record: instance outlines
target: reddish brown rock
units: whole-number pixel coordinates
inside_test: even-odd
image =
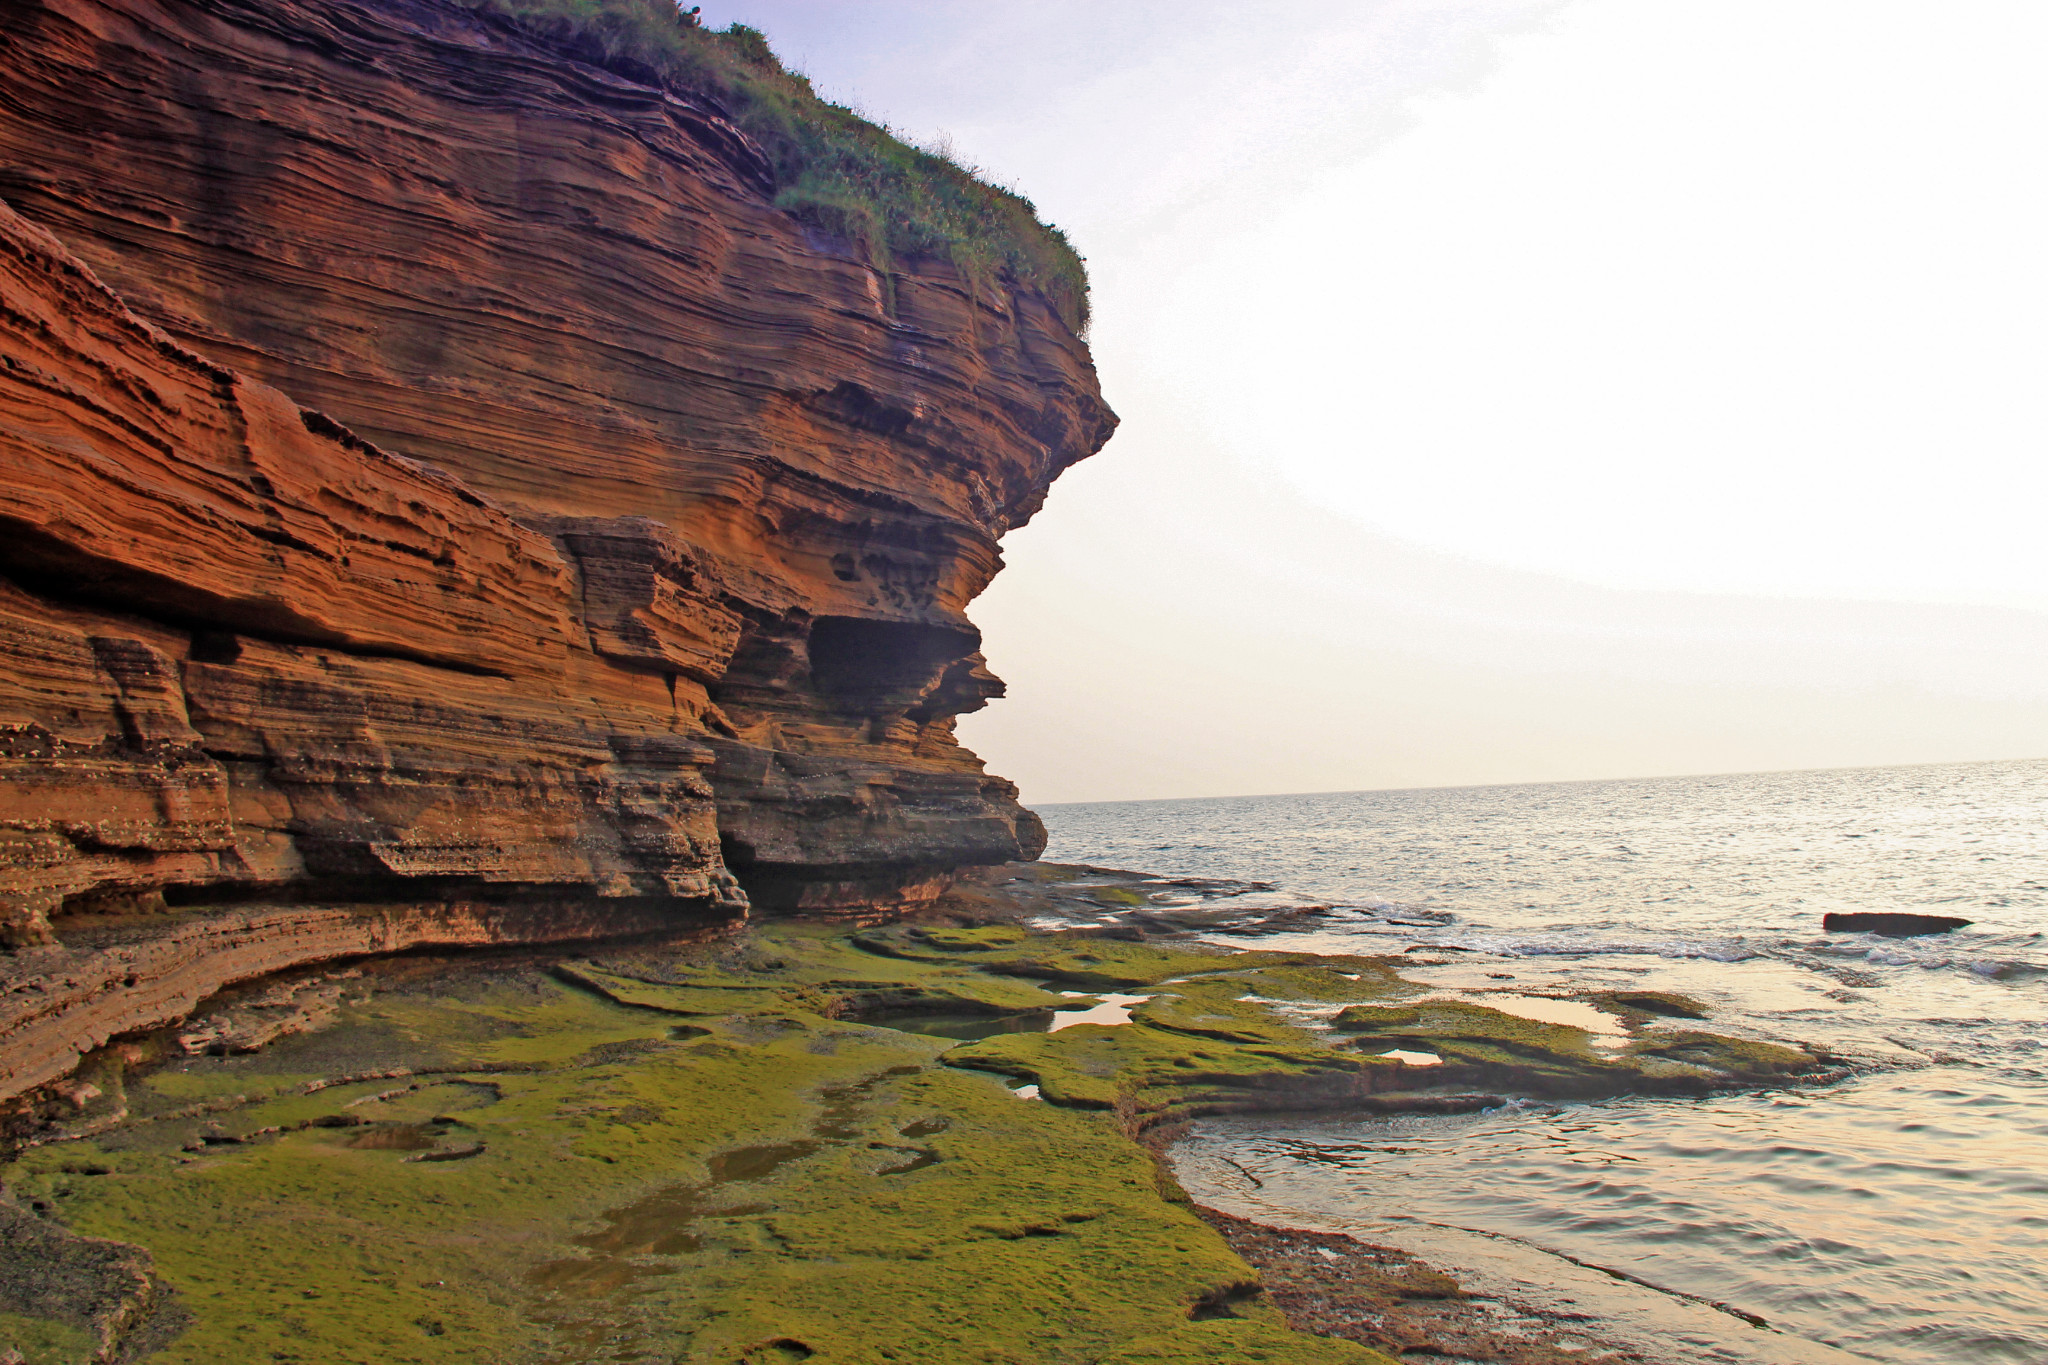
[[[0,392],[0,453],[11,476],[0,484],[0,523],[8,529],[7,565],[15,581],[160,620],[334,646],[355,654],[415,658],[466,672],[559,674],[570,628],[564,566],[552,545],[450,478],[361,442],[326,417],[193,353],[133,314],[53,237],[6,211],[0,214],[0,298],[11,332]]]
[[[457,899],[368,905],[303,904],[197,909],[152,924],[132,918],[80,918],[66,935],[69,942],[19,950],[0,966],[0,1094],[7,1097],[63,1077],[84,1054],[139,1026],[179,1019],[228,984],[327,959],[388,953],[423,947],[474,947],[510,942],[538,944],[675,933],[674,909],[656,902],[528,895],[499,902]]]
[[[1084,347],[1038,293],[969,279],[946,263],[899,262],[885,281],[852,246],[821,237],[774,208],[758,153],[714,108],[570,58],[446,0],[25,0],[0,9],[0,198],[0,328],[0,932],[28,962],[111,917],[198,947],[174,990],[139,972],[99,973],[93,1023],[51,1032],[21,1076],[248,973],[364,947],[361,932],[286,928],[307,906],[412,907],[403,943],[707,928],[756,905],[873,918],[935,896],[961,866],[1036,856],[1043,830],[952,736],[953,718],[1001,694],[963,609],[1000,566],[997,539],[1037,509],[1051,480],[1112,430]],[[283,957],[179,928],[225,897],[247,906]]]

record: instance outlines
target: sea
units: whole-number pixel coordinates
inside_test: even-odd
[[[1242,946],[1403,955],[1410,978],[1481,1001],[1620,987],[1684,992],[1710,1005],[1712,1031],[1822,1045],[1856,1064],[1834,1084],[1683,1099],[1636,1097],[1584,1103],[1517,1102],[1476,1114],[1390,1118],[1276,1115],[1203,1121],[1173,1152],[1177,1174],[1200,1202],[1268,1223],[1342,1232],[1403,1248],[1461,1274],[1470,1288],[1586,1323],[1588,1347],[1619,1342],[1656,1361],[2048,1364],[2048,760],[1569,783],[1042,806],[1053,860],[1192,877],[1274,883],[1274,894],[1329,908],[1306,929]],[[1968,918],[1962,930],[1907,939],[1822,931],[1829,911],[1902,911]]]

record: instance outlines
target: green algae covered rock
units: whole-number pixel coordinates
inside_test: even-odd
[[[129,1121],[93,1139],[24,1152],[7,1181],[78,1232],[146,1247],[192,1324],[150,1360],[178,1365],[261,1359],[312,1363],[819,1360],[1094,1362],[1142,1348],[1132,1359],[1373,1362],[1363,1348],[1292,1333],[1274,1309],[1247,1301],[1220,1317],[1198,1312],[1253,1278],[1215,1232],[1162,1193],[1157,1165],[1108,1115],[1019,1099],[989,1075],[936,1064],[949,1042],[821,1013],[876,992],[922,991],[995,1009],[1073,1002],[1016,979],[876,957],[820,934],[756,934],[757,961],[700,962],[650,949],[555,968],[410,961],[370,968],[332,1026],[249,1056],[190,1058],[129,1082]]]
[[[1216,970],[1234,965],[1233,959],[1250,957],[1297,960],[1304,954],[1229,954],[1224,950],[1199,950],[1076,934],[1032,934],[1008,924],[979,929],[888,928],[861,933],[853,941],[859,948],[876,955],[935,964],[970,962],[980,971],[1101,989],[1144,986],[1176,976]]]
[[[784,924],[718,948],[623,947],[564,962],[402,959],[367,966],[330,1025],[243,1056],[177,1058],[151,1071],[99,1073],[126,1117],[92,1136],[24,1151],[6,1175],[9,1188],[75,1234],[142,1247],[189,1326],[149,1359],[175,1365],[236,1361],[469,1363],[820,1361],[1386,1364],[1363,1346],[1297,1333],[1257,1294],[1255,1274],[1190,1209],[1134,1135],[1208,1113],[1297,1108],[1388,1109],[1499,1102],[1475,1084],[1544,1095],[1680,1089],[1811,1076],[1817,1059],[1793,1048],[1702,1033],[1644,1030],[1604,1046],[1580,1029],[1519,1018],[1471,1001],[1425,999],[1380,959],[1215,951],[996,928],[845,931]],[[1042,1030],[1053,1010],[1091,1004],[1047,987],[1127,988],[1131,1021]],[[921,1013],[1038,1020],[1037,1027],[960,1042],[909,1031]],[[0,1318],[31,1360],[70,1360],[77,1334],[56,1320]],[[1433,1053],[1434,1067],[1377,1055],[1402,1049]]]
[[[1087,1024],[1052,1034],[1008,1034],[964,1045],[945,1055],[948,1064],[997,1072],[1038,1084],[1042,1097],[1059,1105],[1111,1110],[1127,1103],[1146,1124],[1163,1117],[1181,1118],[1252,1108],[1324,1107],[1317,1101],[1372,1093],[1371,1072],[1383,1072],[1390,1078],[1398,1068],[1392,1063],[1349,1055],[1318,1046],[1254,1046],[1190,1036],[1139,1024],[1112,1028]]]
[[[1638,1022],[1656,1018],[1706,1019],[1709,1007],[1692,997],[1673,992],[1647,990],[1596,991],[1575,997]]]
[[[1079,933],[1031,933],[1008,924],[968,929],[937,929],[918,926],[871,930],[854,936],[853,942],[868,953],[927,963],[970,962],[981,971],[1107,989],[1148,986],[1175,979],[1227,973],[1236,977],[1260,969],[1291,998],[1358,999],[1399,983],[1384,959],[1160,944]],[[1362,989],[1349,982],[1337,987],[1343,972],[1371,982]]]
[[[1402,1006],[1347,1008],[1336,1016],[1333,1027],[1357,1037],[1356,1047],[1374,1053],[1407,1049],[1436,1055],[1445,1079],[1551,1097],[1595,1096],[1627,1092],[1686,1093],[1824,1074],[1827,1065],[1812,1053],[1771,1043],[1692,1032],[1648,1032],[1603,1048],[1587,1030],[1525,1018],[1467,1000],[1430,1000]]]

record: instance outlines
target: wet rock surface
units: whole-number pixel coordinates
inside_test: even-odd
[[[1596,1326],[1551,1312],[1469,1294],[1451,1277],[1397,1249],[1378,1246],[1341,1234],[1265,1226],[1210,1209],[1196,1210],[1260,1273],[1266,1294],[1299,1330],[1350,1340],[1400,1358],[1450,1359],[1500,1365],[1636,1365],[1645,1358],[1632,1350],[1601,1342]]]
[[[978,869],[960,878],[947,901],[956,914],[978,914],[1043,930],[1082,931],[1132,940],[1194,938],[1213,932],[1248,938],[1315,927],[1331,907],[1286,893],[1272,883],[1189,877],[1164,877],[1087,865],[1035,862]]]
[[[1535,997],[1503,989],[1450,999],[1399,975],[1409,959],[1234,949],[1272,915],[1298,913],[1281,898],[1244,905],[1245,884],[1163,880],[1091,867],[1035,864],[975,874],[944,903],[979,921],[968,927],[914,923],[864,931],[854,940],[868,952],[1095,990],[1149,991],[1124,1028],[1076,1030],[1074,1034],[999,1033],[954,1050],[947,1060],[1012,1076],[1055,1103],[1114,1109],[1140,1129],[1165,1128],[1205,1115],[1280,1109],[1374,1112],[1487,1108],[1507,1095],[1570,1097],[1631,1092],[1692,1094],[1756,1084],[1819,1083],[1844,1074],[1844,1063],[1823,1051],[1673,1027],[1705,1013],[1699,1003],[1671,993]],[[1191,906],[1155,908],[1166,897],[1191,900]]]

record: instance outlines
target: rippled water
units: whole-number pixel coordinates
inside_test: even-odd
[[[1209,1201],[1252,1216],[1356,1232],[1459,1264],[1481,1283],[1576,1303],[1673,1360],[2048,1362],[2048,920],[2048,761],[1532,786],[1044,807],[1054,858],[1178,874],[1269,880],[1334,907],[1321,932],[1261,939],[1260,946],[1417,954],[1409,975],[1451,988],[1631,987],[1685,991],[1713,1005],[1712,1029],[1825,1043],[1864,1064],[1857,1078],[1822,1090],[1515,1107],[1479,1115],[1370,1121],[1212,1121],[1179,1150],[1182,1175]],[[1976,922],[1956,934],[1904,940],[1820,932],[1824,911],[1901,910],[1963,916]]]

